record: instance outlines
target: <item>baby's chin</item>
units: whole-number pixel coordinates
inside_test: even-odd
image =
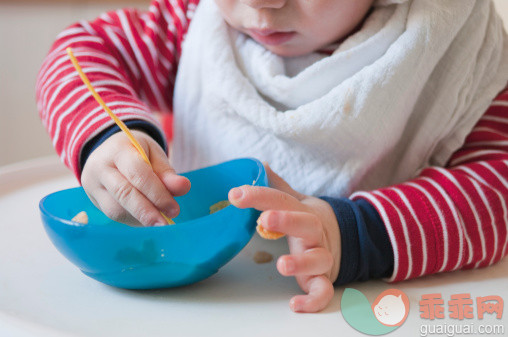
[[[294,43],[295,44],[286,44],[274,46],[272,45],[264,45],[265,48],[269,50],[273,53],[279,56],[284,57],[296,57],[306,55],[320,49],[316,48],[308,47]]]

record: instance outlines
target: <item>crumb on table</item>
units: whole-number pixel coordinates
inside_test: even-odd
[[[273,259],[273,255],[265,251],[258,251],[254,254],[253,258],[254,262],[258,264],[268,263],[272,261]]]

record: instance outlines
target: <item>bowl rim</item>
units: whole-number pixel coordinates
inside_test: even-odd
[[[74,227],[88,227],[90,224],[85,224],[59,217],[49,212],[44,205],[45,201],[56,194],[65,191],[83,188],[79,186],[53,192],[43,197],[39,202],[39,211],[46,217],[61,224]],[[258,159],[250,157],[243,157],[230,160],[194,170],[188,171],[182,173],[191,173],[206,169],[229,164],[239,161],[250,161],[257,164],[258,172],[256,177],[252,185],[255,186],[259,186],[263,174],[266,174],[264,166]],[[143,226],[137,227],[122,224],[125,226],[132,229],[157,230],[165,228],[181,227],[177,225],[189,224],[203,218],[214,216],[218,216],[218,213],[225,210],[230,209],[234,205],[230,205],[212,214],[208,214],[204,216],[175,224],[176,225],[155,227],[154,226],[148,227]]]

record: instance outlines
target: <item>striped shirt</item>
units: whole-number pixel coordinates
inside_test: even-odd
[[[80,155],[86,144],[110,127],[113,123],[97,104],[81,81],[70,62],[65,51],[66,47],[72,47],[75,55],[97,91],[121,119],[141,121],[153,125],[157,132],[171,140],[171,121],[172,97],[182,44],[191,19],[199,0],[155,0],[145,13],[130,8],[104,14],[91,22],[80,21],[59,34],[41,68],[37,81],[37,103],[41,118],[62,161],[80,178]],[[386,229],[393,251],[393,272],[389,280],[398,281],[440,272],[489,266],[506,256],[508,244],[508,90],[504,90],[493,102],[467,138],[463,147],[454,153],[445,167],[428,167],[411,181],[371,191],[357,191],[349,198],[354,201],[365,200],[377,211]],[[161,112],[162,122],[157,118],[153,111]]]

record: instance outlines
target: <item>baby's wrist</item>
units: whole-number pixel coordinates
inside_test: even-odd
[[[346,198],[338,198],[320,197],[331,206],[338,220],[337,226],[340,233],[340,262],[338,275],[334,285],[341,285],[356,281],[361,281],[389,276],[393,270],[393,252],[385,225],[375,208],[369,203],[363,199],[353,200]]]
[[[341,237],[339,227],[338,220],[332,207],[326,202],[321,200],[324,208],[326,209],[325,223],[323,224],[325,235],[328,241],[327,243],[331,254],[333,258],[333,265],[330,274],[329,278],[332,283],[337,279],[340,270],[341,260]]]
[[[122,131],[116,124],[107,128],[85,143],[81,152],[80,161],[80,172],[83,172],[84,167],[88,159],[92,153],[94,151],[112,136]],[[163,150],[167,153],[167,144],[164,136],[155,125],[143,120],[129,120],[124,122],[127,127],[132,130],[138,130],[143,132],[160,145]]]
[[[321,221],[323,230],[324,244],[332,256],[333,260],[333,265],[328,275],[328,277],[332,283],[337,279],[340,269],[341,253],[341,240],[338,222],[338,220],[332,207],[325,201],[319,198],[310,198],[309,202],[304,202],[312,207],[316,215],[317,214]]]

